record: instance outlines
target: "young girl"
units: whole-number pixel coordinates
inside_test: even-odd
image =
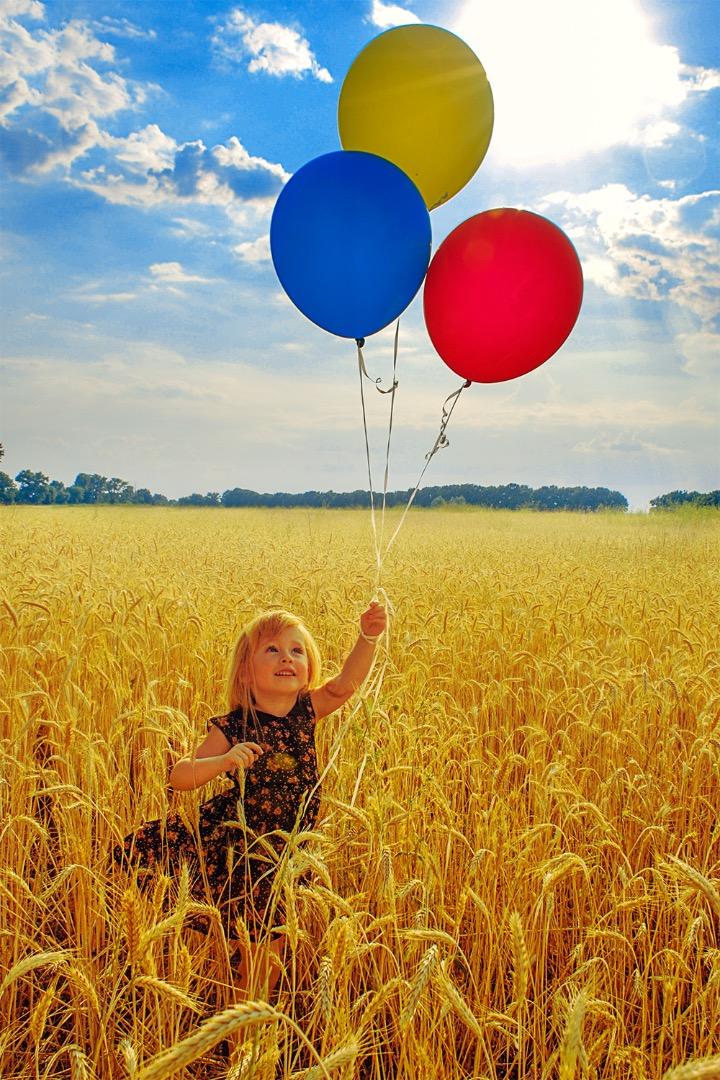
[[[235,785],[199,806],[199,844],[178,813],[167,818],[164,835],[161,821],[148,822],[113,849],[116,862],[137,861],[145,867],[165,866],[177,868],[183,858],[191,865],[192,895],[219,907],[226,937],[239,945],[239,991],[247,990],[252,962],[260,961],[260,987],[268,978],[270,993],[277,981],[284,937],[277,934],[269,944],[269,954],[251,956],[239,943],[246,938],[236,921],[241,915],[253,944],[266,937],[271,926],[283,923],[282,899],[272,895],[276,865],[286,843],[278,832],[311,830],[318,815],[319,797],[314,731],[316,721],[340,708],[362,684],[370,670],[375,644],[387,625],[386,609],[374,600],[360,617],[360,633],[338,676],[320,685],[320,652],[302,620],[283,610],[272,610],[257,617],[241,631],[228,665],[228,713],[208,720],[209,733],[193,755],[180,759],[171,770],[169,781],[174,790],[193,790],[225,772]],[[206,934],[210,925],[208,917],[196,917],[189,925]]]

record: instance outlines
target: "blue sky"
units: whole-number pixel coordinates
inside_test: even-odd
[[[397,5],[371,0],[310,0],[222,3],[217,0],[0,0],[0,270],[2,314],[0,437],[7,451],[1,467],[12,475],[26,467],[70,483],[79,471],[99,472],[171,496],[240,486],[258,490],[355,489],[367,481],[354,345],[309,323],[284,296],[269,258],[268,229],[275,198],[290,175],[314,157],[338,149],[337,103],[344,76],[360,48],[388,27],[416,20],[449,28],[471,44],[488,73],[495,99],[495,130],[485,162],[464,189],[432,214],[433,248],[459,223],[492,206],[518,206],[546,215],[568,232],[582,260],[586,286],[582,313],[568,342],[545,365],[518,380],[470,388],[461,398],[448,431],[450,446],[432,459],[426,483],[601,485],[620,489],[637,508],[670,489],[719,487],[720,71],[716,0],[428,0]],[[443,399],[460,384],[435,353],[424,328],[421,293],[402,317],[390,488],[413,486],[437,433]],[[376,484],[381,482],[389,398],[372,393],[368,405]],[[367,340],[367,368],[390,383],[392,328]]]

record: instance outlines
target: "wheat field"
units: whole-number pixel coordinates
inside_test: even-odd
[[[374,559],[368,514],[358,511],[244,510],[117,507],[8,507],[1,511],[2,573],[0,707],[2,738],[0,869],[0,1074],[4,1078],[302,1077],[509,1080],[687,1080],[720,1076],[720,524],[714,512],[662,516],[435,510],[411,512],[384,565],[381,584],[392,606],[390,631],[363,693],[317,728],[320,768],[336,754],[324,780],[322,812],[312,836],[293,844],[282,874],[288,947],[277,995],[238,1001],[221,929],[205,937],[187,929],[188,878],[158,875],[147,890],[107,862],[113,844],[143,821],[193,806],[227,786],[222,777],[194,793],[168,790],[168,768],[203,739],[206,719],[226,710],[222,677],[228,651],[244,621],[263,608],[280,605],[300,614],[315,633],[330,677],[355,639],[358,615],[374,593]],[[230,1034],[241,1042],[228,1064],[219,1051]],[[295,881],[309,866],[311,884]]]

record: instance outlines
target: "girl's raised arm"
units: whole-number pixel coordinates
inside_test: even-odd
[[[360,617],[360,632],[356,642],[346,659],[341,672],[322,686],[310,692],[310,698],[317,720],[341,707],[363,683],[370,669],[376,644],[387,625],[387,614],[385,608],[378,601],[373,601]]]

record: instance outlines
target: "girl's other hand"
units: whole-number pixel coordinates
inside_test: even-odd
[[[247,769],[251,767],[257,759],[263,752],[263,748],[259,744],[252,742],[242,742],[232,746],[230,750],[223,756],[227,767],[225,771],[230,771],[240,767]]]
[[[361,614],[360,619],[361,632],[369,637],[376,637],[382,634],[387,625],[387,613],[385,607],[377,601],[372,601],[367,609]]]

